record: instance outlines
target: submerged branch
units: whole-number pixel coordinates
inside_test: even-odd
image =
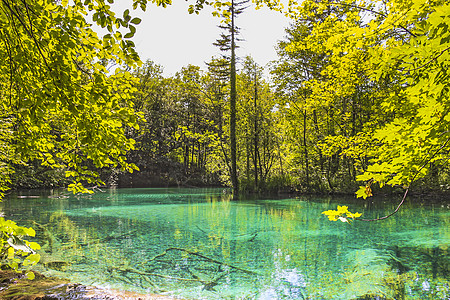
[[[153,260],[160,257],[165,255],[168,251],[176,250],[185,252],[191,255],[199,257],[209,262],[215,263],[220,265],[227,266],[233,269],[243,272],[247,274],[256,275],[261,275],[256,272],[244,269],[241,268],[221,261],[211,258],[195,252],[186,249],[175,247],[170,247],[160,254],[156,256],[151,260]]]
[[[154,287],[157,285],[147,277],[157,277],[170,280],[190,282],[198,282],[203,284],[203,290],[211,290],[217,285],[220,280],[226,276],[230,272],[224,272],[218,275],[214,278],[210,280],[205,280],[201,279],[198,275],[195,274],[188,268],[183,269],[193,278],[180,277],[176,277],[152,272],[144,271],[129,267],[123,267],[112,266],[108,267],[108,271],[116,270],[123,273],[132,273],[137,274],[142,276],[144,280]],[[193,256],[195,256],[207,262],[217,264],[220,266],[226,266],[234,270],[253,275],[259,275],[258,273],[253,271],[247,270],[213,258],[182,248],[176,247],[171,247],[164,250],[164,251],[150,259],[146,263],[151,262],[163,257],[171,251],[181,251]]]
[[[136,269],[128,267],[127,268],[113,267],[109,267],[109,270],[117,270],[121,272],[128,273],[134,273],[140,275],[147,276],[151,276],[158,277],[171,280],[181,281],[200,282],[204,284],[208,283],[199,279],[189,278],[174,277],[172,276],[155,273],[140,271]]]
[[[117,270],[123,273],[132,273],[136,274],[141,275],[143,279],[147,282],[153,287],[161,291],[162,291],[157,285],[148,278],[148,276],[152,276],[170,280],[190,282],[198,282],[204,285],[203,289],[210,290],[215,286],[218,285],[218,281],[226,275],[224,274],[217,278],[210,281],[205,281],[201,279],[197,276],[191,272],[188,272],[194,277],[192,278],[176,277],[157,273],[147,272],[142,271],[129,267],[125,268],[115,267],[109,267],[107,271]]]

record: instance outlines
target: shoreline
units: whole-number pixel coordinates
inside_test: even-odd
[[[0,299],[31,300],[39,299],[54,300],[66,299],[89,300],[173,300],[181,298],[155,294],[144,294],[128,291],[124,291],[112,289],[89,286],[72,282],[67,279],[63,279],[55,277],[48,277],[38,272],[34,271],[35,279],[31,280],[26,279],[24,274],[10,270],[2,270],[0,272]]]

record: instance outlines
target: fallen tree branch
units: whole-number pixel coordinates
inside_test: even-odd
[[[127,272],[145,276],[151,276],[158,277],[166,279],[180,281],[199,282],[203,284],[207,284],[208,282],[203,281],[199,279],[190,278],[174,277],[172,276],[155,273],[141,271],[133,268],[128,267],[126,268],[114,267],[110,266],[108,269],[109,271],[113,270],[117,270],[121,272],[127,273]]]
[[[261,275],[256,272],[244,269],[241,268],[221,261],[211,258],[195,252],[186,249],[175,247],[170,247],[165,250],[160,254],[152,258],[150,261],[152,261],[167,254],[168,251],[172,251],[175,250],[185,252],[191,255],[199,257],[209,262],[215,263],[221,265],[227,266],[231,268],[248,274],[255,275]]]

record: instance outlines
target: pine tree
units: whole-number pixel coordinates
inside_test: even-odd
[[[232,0],[225,15],[229,16],[225,21],[225,25],[218,26],[224,31],[221,36],[214,44],[222,51],[231,53],[229,56],[224,54],[224,59],[228,60],[230,66],[229,70],[230,86],[230,99],[229,103],[230,107],[230,158],[231,162],[230,173],[234,196],[236,198],[239,192],[239,185],[237,171],[237,154],[236,131],[236,121],[237,117],[236,112],[236,100],[237,96],[236,85],[236,51],[237,47],[236,42],[240,40],[237,37],[239,33],[239,28],[236,26],[235,21],[238,15],[241,14],[246,7],[242,7],[249,1],[236,2]]]

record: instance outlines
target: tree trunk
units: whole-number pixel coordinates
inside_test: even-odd
[[[255,81],[254,102],[254,177],[255,191],[258,191],[258,166],[257,162],[258,152],[258,124],[257,103],[257,86],[256,69],[255,72]]]
[[[231,167],[231,179],[233,190],[233,196],[237,200],[239,191],[239,186],[237,174],[237,155],[236,132],[236,99],[237,95],[236,90],[236,78],[235,37],[235,25],[234,0],[232,0],[231,5],[231,52],[230,75],[230,129]]]
[[[306,181],[306,186],[309,187],[310,180],[309,179],[309,165],[308,158],[307,141],[306,139],[307,123],[306,124],[307,119],[306,110],[304,110],[303,115],[303,135],[304,157],[305,163]]]

